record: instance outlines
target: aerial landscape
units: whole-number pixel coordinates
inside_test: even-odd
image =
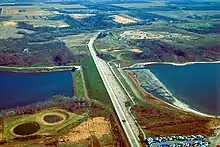
[[[220,146],[220,12],[220,0],[215,0],[0,0],[0,130],[0,147],[131,147],[216,147]]]

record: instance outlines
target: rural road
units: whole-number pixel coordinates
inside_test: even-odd
[[[122,96],[122,100],[124,97],[123,93],[125,92],[119,88],[120,86],[116,80],[114,76],[109,68],[107,63],[103,60],[98,57],[93,47],[93,44],[98,35],[98,34],[91,38],[88,44],[88,47],[92,57],[96,65],[98,71],[102,79],[108,93],[112,102],[116,112],[119,118],[121,124],[123,128],[131,146],[133,147],[137,147],[141,146],[139,141],[137,137],[135,136],[135,132],[132,128],[128,120],[128,115],[129,114],[125,113],[125,108],[121,106],[121,105],[118,99]]]

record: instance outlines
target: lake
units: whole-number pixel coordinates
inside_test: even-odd
[[[0,90],[1,96],[0,109],[5,109],[18,106],[22,106],[33,103],[50,99],[55,95],[74,96],[73,82],[72,77],[71,71],[61,71],[57,72],[53,72],[31,73],[7,72],[0,72]]]
[[[152,74],[158,79],[159,83],[162,83],[168,90],[175,97],[179,100],[187,104],[192,108],[204,113],[215,115],[220,115],[220,63],[198,63],[194,64],[190,64],[182,66],[178,66],[169,64],[150,64],[144,67],[145,69],[149,69]],[[148,87],[150,85],[148,81],[152,81],[148,79],[141,77],[140,71],[144,69],[132,69],[133,72],[137,72],[137,78],[142,82],[148,83]],[[159,95],[161,94],[152,90],[152,95]],[[143,86],[147,92],[150,88],[143,85]],[[162,86],[156,86],[161,88]],[[147,77],[152,77],[151,75]],[[158,85],[158,81],[157,83],[156,85]],[[144,74],[144,72],[141,73]]]

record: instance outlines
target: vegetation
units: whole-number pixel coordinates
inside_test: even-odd
[[[169,106],[165,106],[161,103],[159,106],[148,104],[144,105],[136,105],[132,107],[132,111],[140,124],[145,131],[146,135],[149,136],[162,136],[183,135],[202,134],[206,136],[211,136],[215,134],[215,129],[213,129],[210,125],[213,120],[215,121],[214,119],[205,117],[199,116],[192,114],[175,110]]]
[[[82,76],[83,76],[81,70],[81,69],[74,72],[73,73],[74,88],[74,92],[75,96],[79,98],[83,98],[85,97],[85,93],[84,80]]]
[[[5,120],[4,123],[4,139],[6,140],[10,140],[16,137],[18,137],[13,133],[13,129],[19,124],[22,124],[30,122],[35,122],[39,124],[40,126],[40,130],[34,135],[42,135],[46,133],[49,135],[55,134],[56,132],[65,127],[71,124],[76,123],[81,119],[83,118],[85,114],[81,115],[74,114],[67,111],[52,109],[51,110],[47,110],[30,115],[25,115],[17,117],[10,118]],[[52,113],[52,112],[63,113],[67,115],[67,116],[66,120],[62,123],[48,126],[43,123],[42,122],[41,118],[44,114],[48,114]]]
[[[109,96],[107,92],[100,76],[97,69],[95,64],[92,58],[90,57],[86,60],[85,60],[82,66],[82,68],[84,76],[86,87],[88,91],[88,94],[89,98],[97,100],[102,103],[108,106],[112,106],[112,104],[110,100]]]
[[[208,61],[217,61],[219,54],[218,49],[219,51],[219,44],[217,40],[219,37],[219,35],[214,35],[206,37],[188,33],[189,32],[184,32],[177,30],[170,29],[168,28],[165,32],[165,27],[161,28],[155,28],[151,30],[147,29],[142,29],[134,31],[123,31],[120,33],[111,32],[101,36],[95,43],[95,46],[98,51],[102,53],[108,54],[120,60],[122,65],[127,65],[126,62],[133,64],[133,63],[144,62],[172,62],[181,63],[185,62]],[[149,38],[150,35],[155,36],[155,38]],[[130,36],[128,32],[132,32]],[[164,35],[168,33],[170,35]],[[144,34],[148,34],[145,36]],[[177,31],[174,33],[172,32]],[[135,50],[131,49],[137,49]]]

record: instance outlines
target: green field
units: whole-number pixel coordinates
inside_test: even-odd
[[[90,56],[83,64],[82,67],[83,72],[86,85],[86,86],[88,93],[89,98],[97,100],[107,106],[112,106],[112,104],[110,100],[109,96],[107,92],[100,76],[93,60]]]
[[[91,36],[91,34],[79,34],[75,35],[71,35],[63,37],[59,37],[58,39],[64,42],[68,48],[72,49],[75,52],[86,52],[88,51],[87,47],[87,43],[89,40]]]

